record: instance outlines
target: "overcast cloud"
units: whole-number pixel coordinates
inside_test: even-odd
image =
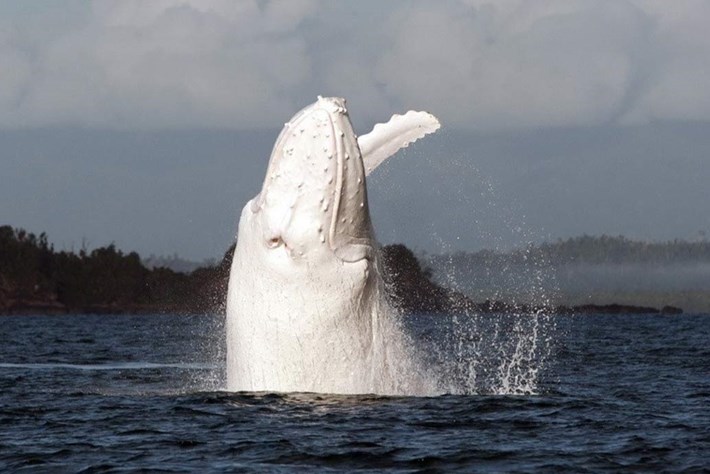
[[[523,245],[528,241],[602,233],[657,240],[696,237],[710,232],[710,209],[707,187],[710,177],[710,0],[439,0],[435,1],[381,0],[68,0],[49,2],[16,0],[0,2],[0,223],[47,233],[60,249],[116,243],[121,249],[160,254],[176,252],[189,258],[219,257],[233,240],[240,208],[260,187],[271,147],[281,125],[318,95],[346,96],[356,130],[367,133],[375,122],[409,109],[426,109],[440,117],[444,129],[381,166],[367,181],[374,223],[382,243],[399,241],[430,251]]]
[[[441,117],[446,125],[459,128],[492,129],[646,122],[654,120],[710,120],[710,34],[710,2],[700,0],[662,1],[585,0],[392,2],[380,9],[375,1],[355,2],[316,0],[120,0],[96,2],[67,2],[60,16],[50,2],[28,2],[23,15],[6,15],[0,23],[0,127],[8,128],[71,125],[99,128],[175,128],[214,127],[244,129],[272,127],[320,93],[345,95],[364,122],[407,107],[425,108]]]

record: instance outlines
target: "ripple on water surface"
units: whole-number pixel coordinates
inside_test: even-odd
[[[221,320],[200,318],[79,316],[75,317],[6,317],[0,330],[0,468],[5,471],[71,471],[102,472],[144,470],[176,472],[254,470],[282,471],[341,470],[379,471],[388,469],[406,472],[425,470],[528,471],[700,471],[709,467],[710,385],[707,369],[710,318],[703,316],[664,317],[606,316],[559,318],[556,340],[538,384],[538,395],[447,395],[436,397],[397,397],[246,393],[234,394],[218,391],[224,374]],[[432,337],[443,328],[433,327],[425,333]]]

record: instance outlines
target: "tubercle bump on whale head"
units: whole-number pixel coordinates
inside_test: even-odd
[[[283,252],[293,260],[317,254],[324,256],[338,255],[343,261],[354,261],[367,257],[367,243],[372,237],[364,169],[356,136],[350,122],[345,99],[319,96],[317,101],[301,110],[284,126],[274,146],[261,192],[248,207],[261,226],[263,243],[266,249]]]

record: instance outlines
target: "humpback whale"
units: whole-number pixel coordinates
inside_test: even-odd
[[[228,287],[227,306],[227,389],[233,391],[318,392],[327,393],[428,394],[436,389],[418,363],[407,337],[400,329],[397,315],[388,304],[380,271],[381,265],[368,207],[366,176],[387,158],[409,144],[439,128],[439,121],[429,113],[412,111],[392,117],[389,122],[376,125],[370,133],[358,138],[353,130],[344,98],[319,97],[317,101],[298,112],[284,127],[274,145],[261,191],[245,205],[241,213]]]

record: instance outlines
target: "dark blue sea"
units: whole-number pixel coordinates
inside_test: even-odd
[[[9,316],[0,318],[0,472],[384,472],[710,472],[710,316],[694,315],[669,316],[603,315],[554,317],[554,330],[546,330],[539,343],[545,345],[544,358],[521,359],[521,364],[534,364],[535,390],[526,394],[498,393],[485,379],[495,372],[481,365],[477,380],[482,390],[427,398],[224,392],[224,341],[222,320],[218,317],[96,315],[92,316]],[[460,318],[422,315],[416,319],[415,330],[423,345],[447,330],[458,331],[468,323]],[[460,357],[488,357],[480,349],[496,352],[496,347],[479,345],[477,353],[453,353],[454,366],[466,363]],[[475,330],[465,336],[475,343]]]

